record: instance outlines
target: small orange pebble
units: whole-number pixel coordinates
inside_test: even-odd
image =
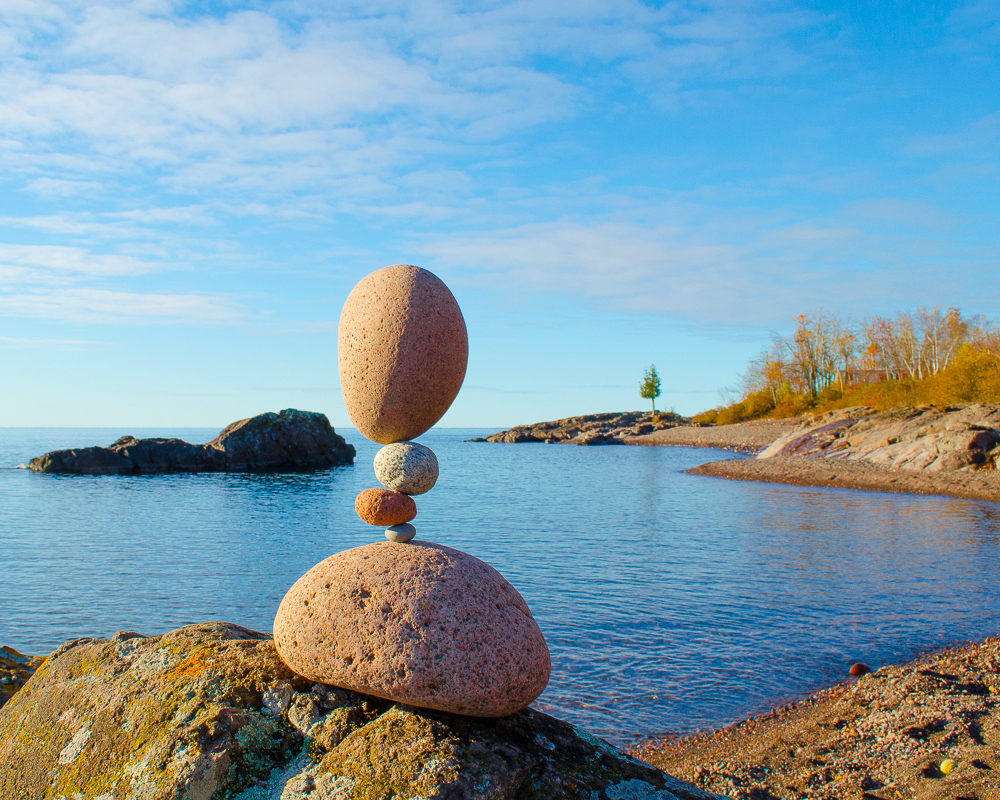
[[[865,675],[871,671],[869,667],[862,663],[856,663],[850,667],[849,673],[851,676],[858,677]]]
[[[417,511],[415,502],[410,496],[382,488],[372,488],[362,492],[356,497],[355,508],[360,518],[371,525],[384,526],[391,526],[408,522],[416,516]]]

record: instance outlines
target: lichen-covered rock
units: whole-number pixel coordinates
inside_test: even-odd
[[[280,604],[274,624],[275,645],[288,666],[311,679],[426,708],[484,717],[503,716],[523,709],[543,691],[550,675],[550,657],[544,638],[521,594],[492,567],[469,554],[441,545],[415,540],[405,544],[383,542],[341,551],[313,567],[294,584]]]
[[[498,720],[481,720],[416,709],[309,682],[291,673],[280,661],[268,636],[233,625],[211,623],[186,627],[154,639],[123,633],[110,640],[80,639],[60,647],[0,712],[0,796],[6,800],[49,800],[77,798],[88,800],[272,800],[393,800],[400,798],[439,800],[711,800],[715,797],[634,759],[568,724],[531,710]]]
[[[23,686],[40,664],[44,661],[44,657],[28,656],[22,654],[10,647],[2,646],[0,650],[0,706],[3,706],[6,701]]]
[[[126,475],[211,472],[273,472],[323,468],[352,463],[356,449],[337,434],[325,414],[288,409],[279,413],[269,412],[232,423],[210,442],[195,446],[179,439],[163,438],[139,439],[126,435],[108,447],[91,447],[54,451],[31,460],[27,467],[38,472],[101,475]]]
[[[382,445],[416,438],[433,426],[449,408],[464,380],[468,357],[468,341],[465,323],[456,300],[442,281],[431,272],[410,265],[391,265],[368,275],[354,287],[344,304],[338,330],[338,356],[342,390],[346,408],[359,433]]]

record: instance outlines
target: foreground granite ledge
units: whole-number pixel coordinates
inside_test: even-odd
[[[80,639],[58,648],[0,711],[0,796],[6,800],[85,798],[89,800],[169,800],[405,800],[708,800],[717,796],[675,779],[569,724],[530,709],[503,719],[479,719],[417,709],[310,682],[289,671],[278,657],[269,636],[222,622],[188,626],[156,638],[123,631],[110,640]]]

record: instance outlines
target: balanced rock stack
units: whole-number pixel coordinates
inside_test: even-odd
[[[549,680],[550,658],[544,638],[521,595],[495,569],[470,555],[442,545],[414,539],[415,496],[432,489],[438,477],[439,463],[430,448],[412,441],[436,423],[452,403],[464,378],[468,355],[467,330],[457,302],[442,281],[428,271],[409,265],[392,265],[367,276],[353,289],[344,305],[339,328],[339,363],[346,409],[360,433],[385,446],[375,455],[375,475],[384,488],[365,489],[356,499],[355,510],[367,523],[385,528],[386,541],[337,553],[313,567],[293,585],[279,606],[274,626],[275,647],[287,665],[303,677],[410,705],[481,717],[503,717],[524,708],[540,694]]]

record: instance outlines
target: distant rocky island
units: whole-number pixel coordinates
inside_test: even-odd
[[[671,412],[648,412],[632,411],[603,413],[577,416],[551,421],[518,426],[488,436],[468,440],[474,442],[507,443],[531,443],[593,445],[673,445],[715,448],[757,453],[781,435],[799,427],[801,420],[760,420],[732,425],[701,424]]]
[[[143,475],[173,473],[230,472],[283,472],[318,469],[352,463],[356,453],[355,448],[336,432],[323,413],[287,409],[278,413],[268,412],[230,424],[213,440],[205,444],[192,444],[176,438],[157,438],[139,439],[126,435],[107,447],[88,447],[53,451],[31,460],[27,466],[32,471],[50,473],[95,475]]]
[[[562,443],[584,445],[624,444],[628,437],[644,435],[674,427],[688,422],[678,415],[670,412],[635,412],[614,412],[571,417],[558,420],[514,427],[491,435],[470,440],[474,442],[509,443]]]

